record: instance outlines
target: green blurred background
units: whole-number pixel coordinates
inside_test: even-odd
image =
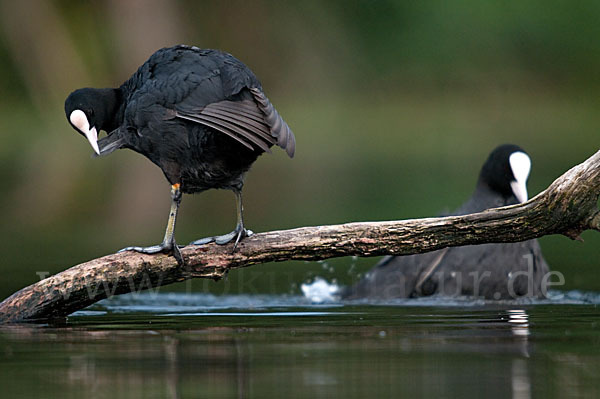
[[[2,210],[0,280],[1,298],[39,279],[40,273],[53,273],[128,245],[150,245],[161,241],[169,207],[169,186],[159,169],[138,154],[122,150],[106,158],[92,159],[90,145],[67,124],[62,103],[71,90],[82,87],[113,87],[122,84],[157,48],[183,43],[226,50],[245,62],[259,76],[269,97],[295,132],[298,156],[290,161],[282,151],[261,157],[248,176],[245,189],[245,216],[248,227],[256,231],[355,221],[386,220],[431,216],[457,207],[471,194],[480,167],[492,148],[507,141],[519,144],[529,152],[534,163],[529,183],[530,195],[543,190],[558,176],[599,149],[600,1],[428,1],[422,2],[388,1],[13,1],[0,1],[0,206]],[[345,258],[325,263],[293,262],[258,266],[231,273],[225,282],[197,281],[167,289],[209,290],[215,293],[298,293],[298,285],[318,275],[348,284],[377,260]],[[566,289],[600,290],[600,278],[597,272],[599,235],[587,231],[584,244],[559,236],[540,239],[550,267],[565,274]],[[236,221],[233,194],[214,191],[184,198],[176,235],[179,243],[230,231]]]

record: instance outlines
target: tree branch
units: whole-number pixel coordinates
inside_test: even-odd
[[[190,246],[181,250],[186,262],[186,267],[179,267],[173,257],[162,255],[148,255],[131,252],[113,254],[78,265],[24,288],[0,303],[0,322],[14,322],[60,318],[110,296],[169,284],[192,278],[220,279],[231,269],[269,262],[293,260],[318,260],[343,256],[403,255],[427,252],[447,247],[496,242],[517,242],[552,234],[562,234],[576,240],[581,232],[588,229],[600,230],[600,212],[597,205],[600,192],[600,150],[583,163],[574,167],[561,176],[544,191],[525,203],[486,211],[469,215],[384,222],[365,222],[300,228],[256,234],[243,240],[234,254],[230,254],[232,245],[220,246],[213,244],[198,247]]]

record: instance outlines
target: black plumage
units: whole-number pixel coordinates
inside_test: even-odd
[[[405,256],[389,256],[384,258],[355,285],[342,290],[342,296],[346,298],[368,298],[383,299],[426,296],[436,294],[451,296],[473,296],[499,300],[526,296],[537,297],[544,295],[542,282],[549,269],[536,239],[515,243],[497,243],[447,248],[427,253]],[[482,168],[474,193],[453,215],[463,215],[520,202],[517,198],[515,184],[516,180],[511,165],[510,156],[516,153],[525,158],[525,153],[520,147],[513,145],[501,145],[492,152]]]
[[[70,94],[65,103],[66,117],[76,130],[87,137],[98,155],[105,155],[121,148],[128,148],[143,155],[160,167],[172,187],[173,204],[163,244],[151,247],[128,247],[127,249],[150,253],[172,251],[182,261],[173,236],[176,215],[182,193],[196,193],[211,189],[229,189],[236,193],[238,209],[238,224],[232,233],[219,237],[212,237],[194,242],[200,244],[214,240],[221,245],[235,239],[235,244],[249,232],[243,225],[241,195],[245,174],[258,156],[276,144],[293,157],[295,149],[295,136],[264,94],[260,82],[249,68],[231,55],[220,51],[181,45],[156,51],[120,88],[98,89],[86,88],[77,90]],[[100,130],[108,132],[107,136],[98,140],[97,135]]]

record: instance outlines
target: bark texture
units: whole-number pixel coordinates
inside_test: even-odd
[[[243,240],[233,255],[230,246],[218,246],[213,243],[201,247],[188,246],[181,251],[187,265],[180,267],[173,257],[165,255],[148,255],[131,252],[113,254],[78,265],[22,289],[0,303],[0,322],[20,322],[62,318],[109,296],[160,286],[192,278],[220,279],[231,269],[269,262],[293,260],[318,260],[343,256],[405,255],[426,252],[446,247],[497,242],[516,242],[553,234],[561,234],[576,240],[581,232],[588,229],[600,230],[600,212],[597,205],[600,192],[600,151],[582,163],[574,167],[558,178],[544,191],[525,203],[467,215],[397,221],[348,223],[337,225],[307,227],[256,234]]]

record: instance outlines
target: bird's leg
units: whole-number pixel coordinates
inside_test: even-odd
[[[235,240],[232,252],[235,250],[239,242],[242,238],[251,236],[253,232],[244,228],[243,217],[243,208],[241,190],[233,190],[236,197],[237,215],[237,223],[235,229],[231,232],[225,235],[209,237],[194,241],[189,245],[203,245],[213,241],[219,245],[224,245],[229,243],[235,239]]]
[[[183,258],[179,249],[175,242],[174,233],[178,209],[180,204],[182,195],[180,189],[180,184],[173,184],[171,190],[171,195],[172,199],[170,212],[164,237],[163,242],[160,244],[148,247],[140,247],[136,246],[126,247],[118,252],[127,251],[134,251],[148,254],[161,253],[171,253],[176,259],[179,265],[183,265],[184,263]]]
[[[236,228],[230,233],[220,236],[215,237],[215,243],[221,245],[226,244],[230,242],[235,238],[233,249],[234,252],[238,244],[241,239],[252,235],[254,233],[250,230],[246,230],[244,227],[243,218],[243,207],[241,190],[233,190],[236,197],[237,219]]]

